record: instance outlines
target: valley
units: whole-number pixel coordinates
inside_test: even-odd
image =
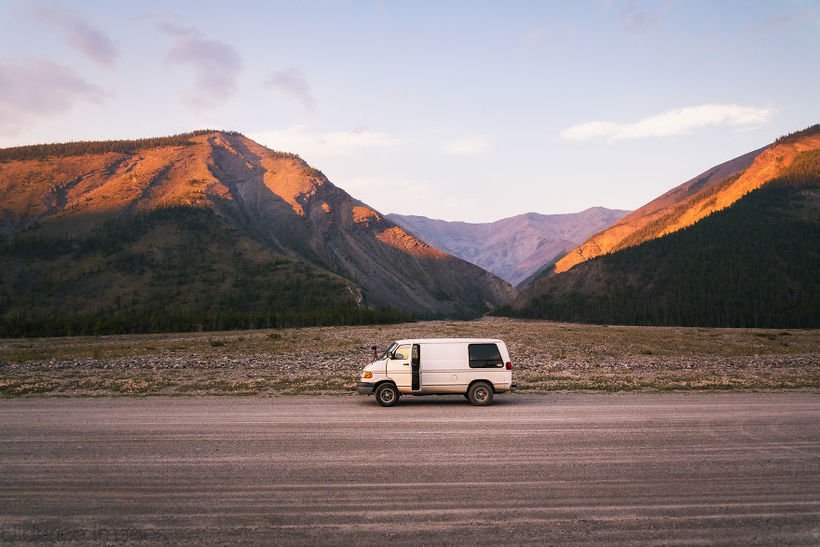
[[[504,279],[515,286],[526,285],[531,278],[552,267],[555,262],[589,237],[606,228],[627,215],[629,211],[593,207],[577,213],[547,215],[535,213],[527,213],[487,223],[452,222],[409,215],[387,214],[386,218],[430,245],[476,265]]]
[[[820,85],[820,0],[429,2],[378,0],[283,2],[0,0],[0,545],[217,545],[399,547],[431,546],[820,545]]]
[[[378,324],[437,319],[468,320],[488,315],[621,325],[764,328],[815,328],[820,326],[820,246],[820,124],[777,138],[774,143],[713,167],[632,212],[594,207],[577,213],[558,215],[525,214],[486,223],[445,222],[420,216],[385,215],[344,191],[294,153],[271,150],[234,131],[201,130],[173,136],[129,141],[93,141],[0,149],[0,336],[36,337]]]

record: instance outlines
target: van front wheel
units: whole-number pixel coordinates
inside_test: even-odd
[[[389,384],[383,384],[378,387],[375,393],[376,400],[381,406],[390,407],[395,405],[399,397],[399,393],[397,389],[394,385],[387,383]]]
[[[469,387],[467,394],[468,399],[472,405],[481,406],[489,405],[492,401],[493,395],[493,390],[491,385],[486,382],[476,382]]]

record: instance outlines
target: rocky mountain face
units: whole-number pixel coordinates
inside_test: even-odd
[[[237,133],[208,131],[120,146],[117,142],[70,145],[49,145],[0,150],[0,234],[5,245],[24,237],[29,242],[61,237],[76,240],[98,233],[115,220],[123,224],[160,210],[203,210],[220,227],[207,233],[231,232],[236,252],[304,265],[313,275],[342,280],[349,297],[361,306],[388,307],[417,314],[476,315],[512,299],[517,293],[509,284],[480,268],[423,243],[373,209],[344,192],[294,154],[275,152]],[[173,222],[167,234],[158,229],[138,242],[140,254],[162,246],[164,238],[197,238],[196,234],[185,234],[185,222]],[[225,257],[219,252],[212,257],[218,261]],[[102,293],[117,293],[108,286]]]
[[[657,238],[689,226],[719,210],[726,208],[746,194],[781,174],[791,163],[800,152],[816,148],[820,142],[820,135],[810,134],[797,139],[774,143],[714,167],[673,189],[633,212],[603,231],[594,235],[555,263],[554,273],[561,273],[586,260]]]
[[[538,272],[549,266],[591,235],[611,225],[629,212],[598,207],[593,207],[578,213],[548,215],[528,213],[488,223],[472,223],[444,221],[418,216],[388,214],[387,218],[430,245],[459,257],[497,275],[515,285],[519,285]]]
[[[816,275],[820,264],[820,124],[783,138],[763,150],[737,160],[748,167],[734,172],[738,164],[724,164],[705,174],[700,191],[689,181],[641,209],[658,220],[643,224],[646,230],[633,232],[635,242],[618,250],[577,263],[570,270],[542,275],[523,290],[511,306],[498,312],[507,315],[567,321],[620,324],[723,326],[728,327],[820,327],[820,278]],[[708,180],[709,172],[730,173],[716,183]],[[589,243],[608,241],[599,234],[578,249],[590,249]],[[692,219],[700,219],[687,226],[682,225]],[[627,217],[620,225],[628,228]]]

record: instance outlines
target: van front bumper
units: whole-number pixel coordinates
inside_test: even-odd
[[[373,393],[375,387],[375,383],[367,382],[361,382],[361,381],[357,383],[356,390],[358,394],[369,395]]]

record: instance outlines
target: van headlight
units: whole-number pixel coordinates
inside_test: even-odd
[[[362,375],[362,377],[366,379],[368,378],[372,378],[372,372],[370,371],[364,371]]]

